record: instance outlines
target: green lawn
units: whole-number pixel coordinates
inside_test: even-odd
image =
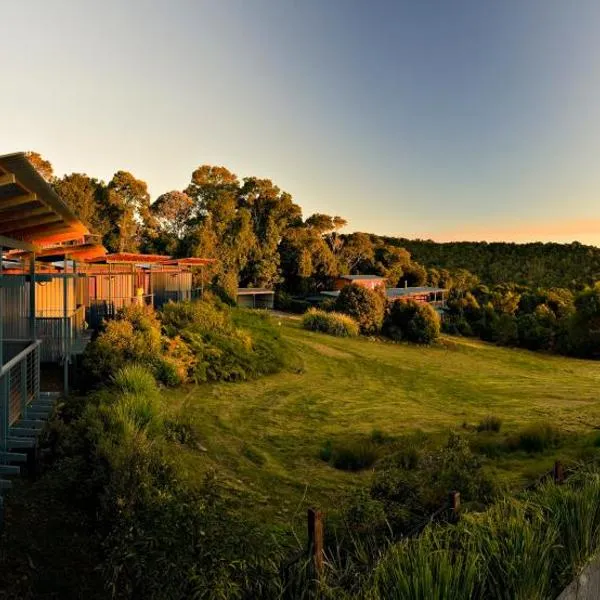
[[[340,339],[301,330],[296,322],[282,318],[281,331],[297,354],[301,368],[294,372],[287,372],[245,383],[193,386],[169,394],[169,407],[191,421],[203,447],[171,446],[192,480],[199,481],[205,472],[215,468],[219,478],[225,481],[233,493],[250,494],[243,504],[271,523],[301,525],[305,505],[316,504],[327,510],[339,504],[339,499],[358,485],[367,484],[370,472],[351,473],[335,470],[317,456],[325,441],[370,434],[375,428],[394,437],[417,429],[442,435],[453,429],[461,430],[465,424],[476,425],[483,416],[493,414],[503,419],[502,435],[510,435],[528,423],[545,420],[572,434],[569,446],[541,456],[519,453],[488,463],[508,485],[519,486],[546,470],[557,456],[568,458],[575,455],[579,437],[589,439],[593,429],[600,426],[600,364],[591,362],[497,347],[476,341],[445,337],[438,346],[429,348],[360,339]]]

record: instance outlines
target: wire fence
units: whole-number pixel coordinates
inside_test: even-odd
[[[323,512],[310,508],[307,515],[308,533],[308,543],[306,547],[299,550],[280,566],[281,574],[286,578],[294,567],[302,560],[306,561],[318,579],[322,575],[325,552],[323,539],[324,531],[324,517]],[[448,495],[447,501],[439,508],[431,514],[425,516],[400,536],[397,540],[409,539],[421,534],[427,526],[433,523],[457,524],[460,520],[461,508],[460,491],[451,491]],[[586,461],[571,461],[566,467],[562,460],[556,460],[552,468],[542,474],[534,481],[524,487],[520,493],[534,491],[546,482],[551,481],[558,485],[562,485],[575,475],[583,472],[587,468],[600,465],[600,456]]]

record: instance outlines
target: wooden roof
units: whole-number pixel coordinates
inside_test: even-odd
[[[59,197],[53,189],[28,161],[24,152],[0,156],[0,236],[4,238],[1,242],[6,246],[31,250],[64,241],[80,238],[89,233],[87,227],[82,223]]]
[[[107,254],[100,258],[90,260],[87,262],[98,263],[122,263],[120,264],[127,263],[143,264],[154,263],[161,263],[169,260],[172,256],[150,254],[128,253],[122,252],[124,253],[117,253]]]
[[[160,264],[169,265],[195,266],[202,266],[215,263],[218,259],[207,258],[190,257],[186,258],[177,258],[164,261]]]

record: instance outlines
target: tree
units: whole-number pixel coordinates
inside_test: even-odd
[[[381,328],[383,322],[385,306],[385,300],[382,294],[364,287],[352,284],[344,287],[336,299],[335,310],[353,317],[359,324],[361,333],[369,335],[378,333]]]
[[[369,235],[364,233],[357,232],[344,237],[339,259],[340,265],[340,272],[343,273],[353,274],[361,272],[367,265],[371,266],[374,258],[374,247]]]
[[[150,209],[150,197],[148,192],[147,185],[144,181],[135,178],[131,173],[124,171],[117,171],[107,186],[107,200],[112,213],[112,230],[109,234],[109,239],[112,247],[121,252],[125,251],[136,252],[139,248],[144,228],[151,228],[153,224]]]
[[[409,341],[414,343],[429,344],[435,341],[440,336],[441,323],[439,315],[429,304],[416,302],[411,300],[400,300],[393,302],[384,323],[384,333],[392,339]]]
[[[385,278],[391,287],[397,287],[400,280],[404,274],[405,270],[410,268],[410,254],[403,248],[393,246],[384,245],[375,247],[374,256],[374,272]]]
[[[578,356],[595,357],[600,355],[600,282],[598,282],[592,287],[588,287],[577,295],[575,299],[575,307],[576,311],[571,320],[571,325],[569,334],[571,351]]]
[[[185,192],[172,191],[161,195],[150,205],[150,211],[156,230],[148,232],[150,245],[157,251],[169,254],[179,254],[181,247],[181,242],[193,225],[193,219],[195,215],[195,203]]]
[[[53,185],[57,193],[76,215],[93,233],[106,236],[111,228],[111,214],[105,201],[106,193],[106,187],[102,182],[81,173],[73,173],[54,180]]]
[[[296,227],[287,229],[279,246],[281,271],[286,289],[291,292],[302,293],[307,293],[316,291],[318,285],[323,283],[336,273],[336,261],[330,247],[317,231],[303,227]]]
[[[242,273],[242,280],[257,286],[271,287],[280,282],[278,247],[284,233],[289,226],[301,224],[301,210],[299,206],[293,203],[292,196],[286,192],[282,191],[269,180],[251,177],[245,179],[239,195],[239,207],[249,212],[253,230],[257,241],[245,270]]]
[[[53,179],[53,169],[52,165],[49,161],[44,159],[38,152],[30,151],[25,153],[27,159],[38,172],[46,181],[51,182]]]
[[[414,262],[412,262],[404,266],[402,275],[398,284],[400,287],[409,286],[407,287],[422,286],[427,282],[427,271],[421,264]]]

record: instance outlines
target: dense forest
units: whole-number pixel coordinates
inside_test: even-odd
[[[540,242],[523,244],[510,243],[464,242],[439,243],[429,240],[414,240],[384,237],[382,242],[405,248],[415,260],[432,268],[442,268],[452,270],[463,268],[475,274],[485,283],[492,284],[509,281],[529,286],[577,288],[600,279],[600,248],[581,244],[575,241],[569,244],[547,243]]]

